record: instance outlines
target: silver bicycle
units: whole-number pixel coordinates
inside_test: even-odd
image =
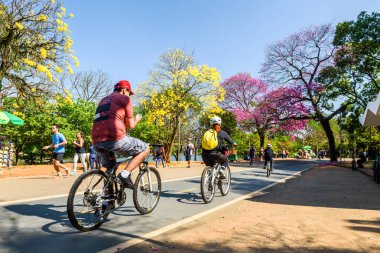
[[[213,199],[215,195],[216,190],[218,187],[223,197],[224,196],[227,195],[230,189],[231,179],[231,174],[229,166],[227,166],[224,168],[218,163],[213,166],[206,166],[202,173],[201,182],[201,192],[202,198],[205,203],[210,203]]]

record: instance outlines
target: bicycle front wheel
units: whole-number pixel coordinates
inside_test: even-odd
[[[214,183],[212,179],[213,175],[213,167],[206,166],[202,173],[201,182],[201,191],[202,199],[203,199],[205,203],[209,203],[213,200],[215,193],[215,188]]]
[[[271,166],[269,165],[266,166],[267,172],[267,177],[269,177],[271,173]]]
[[[67,204],[67,211],[68,217],[72,225],[77,229],[84,232],[93,230],[99,227],[103,222],[106,217],[102,216],[102,199],[100,195],[104,193],[103,189],[107,180],[107,175],[105,172],[98,170],[92,170],[83,174],[77,178],[72,187],[69,194]]]
[[[146,214],[150,213],[154,210],[158,203],[160,197],[161,189],[161,180],[159,172],[154,167],[149,167],[140,172],[136,179],[135,184],[133,191],[133,199],[135,207],[140,214]]]
[[[226,196],[228,193],[230,189],[231,178],[231,174],[229,166],[228,166],[224,169],[223,173],[225,177],[225,179],[219,179],[219,183],[218,181],[220,191],[222,195],[222,196]]]

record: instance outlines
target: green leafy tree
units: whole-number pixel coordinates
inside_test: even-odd
[[[67,14],[65,9],[62,5],[62,1],[20,0],[4,0],[0,2],[0,107],[4,98],[11,92],[17,92],[17,95],[24,97],[43,93],[50,89],[48,85],[57,81],[56,76],[65,71],[71,74],[73,71],[70,63],[75,63],[78,67],[79,63],[71,48],[73,41],[70,37],[70,31],[68,25],[65,21],[68,17],[73,17],[73,14]]]
[[[175,140],[181,123],[187,122],[188,111],[200,113],[207,111],[217,113],[221,111],[217,103],[223,100],[224,90],[219,86],[220,78],[220,74],[216,69],[203,65],[196,65],[192,55],[187,55],[184,51],[177,49],[172,49],[160,56],[160,60],[156,69],[152,72],[149,80],[140,86],[140,94],[142,94],[142,99],[141,104],[149,111],[148,120],[157,124],[170,130],[170,136],[165,143],[166,147],[166,156],[169,162],[173,149]]]
[[[362,11],[358,16],[356,21],[348,21],[337,24],[335,35],[333,43],[338,47],[335,58],[336,64],[337,74],[344,77],[354,83],[358,86],[350,91],[360,98],[359,103],[360,101],[365,108],[366,103],[374,98],[380,90],[380,13],[374,12],[370,14]]]

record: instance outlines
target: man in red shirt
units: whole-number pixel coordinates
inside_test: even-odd
[[[100,159],[101,163],[105,168],[110,169],[116,162],[115,153],[124,156],[134,156],[122,172],[117,175],[118,179],[128,188],[133,188],[133,184],[129,174],[143,162],[150,152],[149,145],[138,139],[127,136],[126,129],[134,129],[142,117],[139,113],[135,118],[134,116],[132,102],[129,96],[134,94],[131,89],[130,82],[123,80],[117,83],[114,87],[114,92],[102,99],[99,104],[96,111],[94,122],[92,129],[92,143]]]

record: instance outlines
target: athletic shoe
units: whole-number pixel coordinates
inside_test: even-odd
[[[131,178],[130,174],[127,178],[122,177],[120,172],[117,177],[122,183],[124,187],[131,189],[135,188],[134,187],[134,185],[131,179]]]

